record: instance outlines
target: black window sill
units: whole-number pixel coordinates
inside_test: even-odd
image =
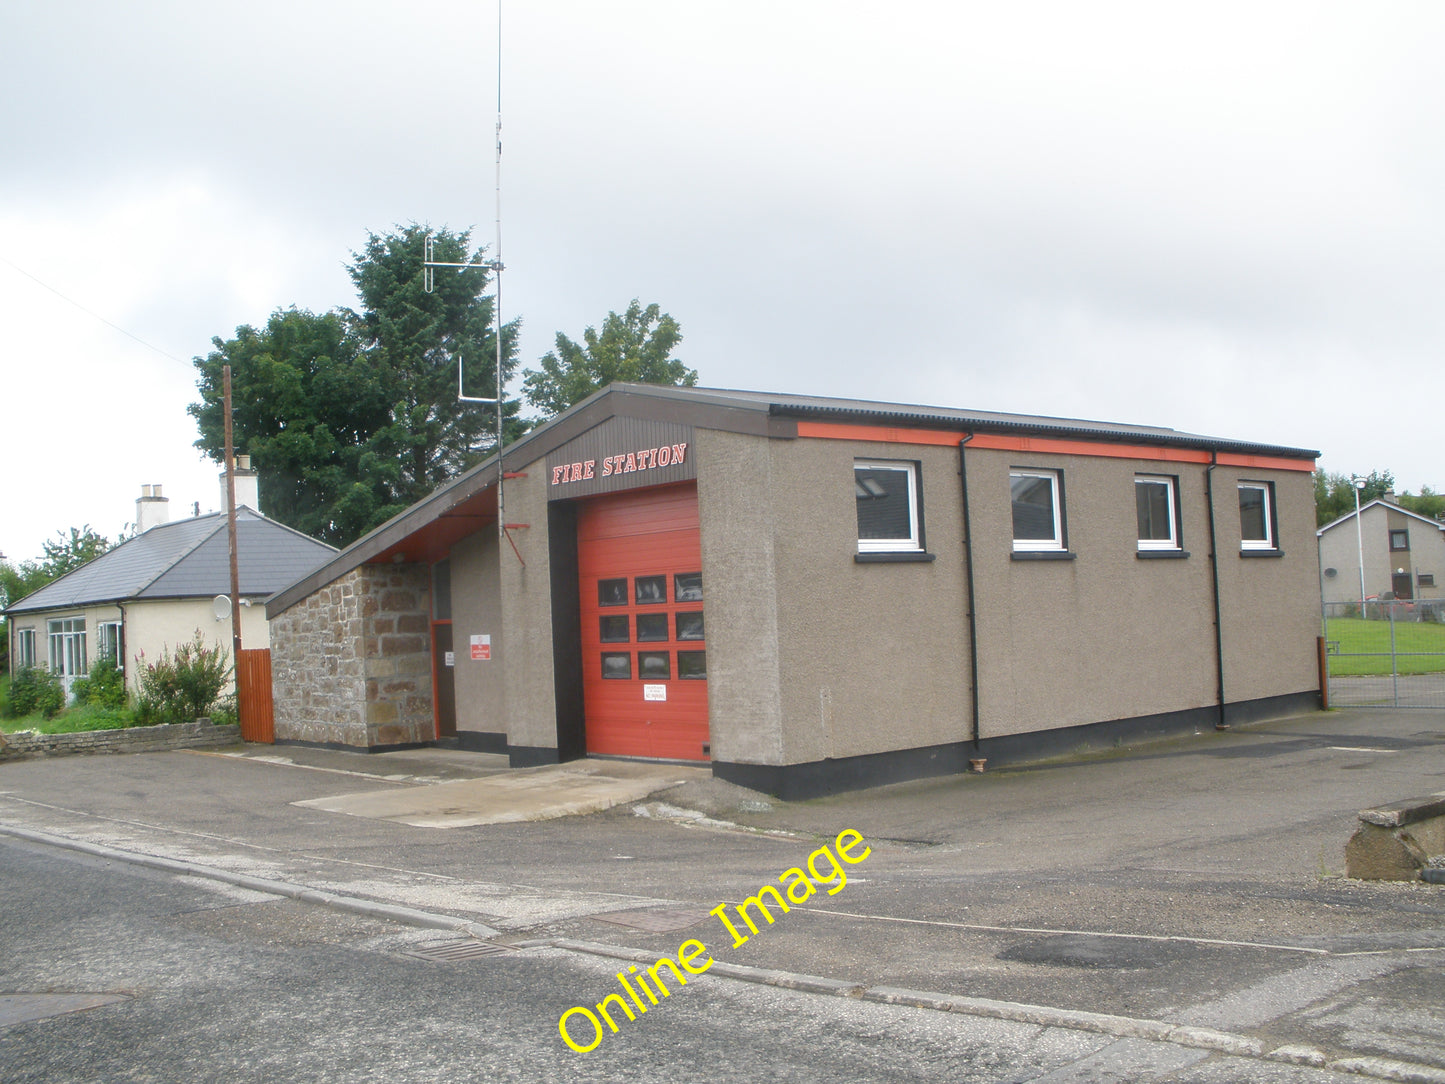
[[[1277,549],[1242,549],[1240,552],[1240,558],[1278,558],[1284,556],[1284,551]]]
[[[856,563],[908,563],[931,562],[936,560],[936,555],[920,551],[901,551],[897,552],[868,552],[855,554],[854,559]]]
[[[1071,561],[1076,559],[1077,555],[1071,551],[1013,551],[1010,558],[1015,561]]]
[[[1177,550],[1140,550],[1135,553],[1137,558],[1143,560],[1174,559],[1186,559],[1190,557],[1189,551]]]

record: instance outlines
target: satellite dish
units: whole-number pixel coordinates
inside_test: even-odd
[[[229,596],[222,594],[217,596],[213,599],[212,610],[214,616],[217,621],[223,621],[229,618],[232,612],[232,604]]]

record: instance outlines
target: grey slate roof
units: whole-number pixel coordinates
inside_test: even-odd
[[[155,526],[6,608],[7,615],[121,601],[209,597],[230,592],[229,553],[225,514],[215,513]],[[238,565],[241,595],[267,596],[307,574],[336,554],[336,549],[244,507],[237,510]]]

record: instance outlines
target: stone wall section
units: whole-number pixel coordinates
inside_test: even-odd
[[[429,569],[425,564],[362,565],[320,589],[270,621],[276,740],[369,747],[432,741],[435,735],[431,683]]]
[[[0,736],[0,760],[44,756],[86,753],[125,753],[158,752],[182,749],[219,747],[241,744],[239,725],[212,725],[207,718],[190,723],[59,734],[44,734],[26,731]]]
[[[385,566],[363,566],[362,595],[362,638],[364,642],[365,722],[368,745],[388,745],[434,741],[436,724],[433,709],[430,622],[430,569],[422,563]]]

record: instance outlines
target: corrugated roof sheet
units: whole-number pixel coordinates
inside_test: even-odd
[[[215,513],[155,526],[8,607],[6,614],[33,612],[132,599],[161,599],[209,597],[230,592],[229,553],[225,514]],[[242,595],[268,596],[334,557],[336,549],[244,507],[237,510],[238,564]]]

